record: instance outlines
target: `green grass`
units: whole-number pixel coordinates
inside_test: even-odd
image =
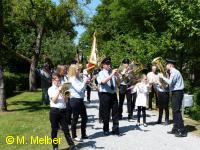
[[[17,95],[13,97],[7,99],[8,108],[8,112],[6,112],[0,113],[0,149],[3,150],[15,150],[13,149],[22,150],[33,150],[37,149],[42,150],[52,149],[52,145],[50,144],[30,144],[30,140],[31,136],[35,137],[37,136],[42,138],[46,136],[50,137],[51,135],[51,130],[49,118],[49,106],[45,106],[41,105],[41,91],[36,91],[38,92],[24,92]],[[58,137],[62,138],[61,143],[59,146],[59,149],[64,149],[68,148],[68,146],[64,138],[64,137],[63,133],[58,132]],[[6,137],[8,136],[13,136],[15,140],[15,142],[14,143],[10,145],[6,143]],[[18,145],[17,142],[17,137],[21,139],[24,135],[24,144],[20,144],[18,139]]]

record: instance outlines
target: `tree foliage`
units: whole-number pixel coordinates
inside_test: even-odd
[[[200,37],[199,33],[200,29],[200,1],[196,0],[191,1],[189,0],[181,0],[177,1],[171,0],[122,0],[124,1],[116,0],[102,0],[100,5],[97,9],[97,13],[93,18],[90,23],[85,34],[81,38],[81,45],[83,50],[87,53],[90,51],[91,39],[93,32],[96,31],[97,35],[98,47],[99,53],[107,56],[111,56],[114,66],[118,66],[124,57],[130,58],[132,60],[138,60],[148,66],[150,65],[153,58],[160,56],[164,58],[169,57],[178,60],[178,67],[184,74],[187,79],[192,79],[193,81],[200,80],[200,76],[196,73],[200,71],[197,67],[194,68],[195,65],[200,63],[200,54],[199,50],[200,46]]]
[[[85,14],[76,0],[61,0],[58,6],[50,0],[25,0],[21,1],[17,0],[10,0],[4,1],[6,8],[5,6],[4,12],[6,15],[5,21],[7,32],[5,32],[4,40],[8,49],[12,50],[21,58],[25,59],[30,62],[29,85],[30,90],[36,90],[36,76],[35,72],[36,68],[41,61],[41,54],[46,55],[50,55],[48,57],[53,59],[55,63],[61,63],[61,61],[69,62],[69,60],[75,52],[73,40],[77,33],[73,28],[77,25],[85,24],[86,19]],[[61,54],[65,55],[61,58]],[[64,53],[68,51],[70,53]],[[65,56],[69,54],[69,57]],[[59,60],[60,58],[63,60]]]

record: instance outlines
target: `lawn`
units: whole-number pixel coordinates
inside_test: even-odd
[[[26,92],[20,93],[13,97],[7,99],[8,108],[8,112],[0,113],[0,149],[3,150],[15,150],[13,149],[22,150],[43,150],[52,149],[52,145],[50,144],[45,144],[43,141],[44,144],[34,143],[31,144],[31,138],[36,140],[37,136],[42,139],[46,136],[50,137],[51,135],[51,131],[49,119],[49,106],[45,106],[41,105],[41,91],[36,91],[38,92]],[[68,147],[67,143],[65,141],[63,133],[59,132],[58,137],[62,138],[61,140],[61,144],[59,145],[59,149],[67,149]],[[6,137],[7,137],[10,136],[14,137],[14,143],[12,144],[7,144],[6,141]]]

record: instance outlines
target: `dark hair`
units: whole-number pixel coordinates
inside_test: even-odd
[[[77,64],[79,62],[77,60],[73,59],[71,62],[71,64]]]
[[[55,73],[52,74],[52,79],[55,79],[56,77],[60,79],[61,78],[60,74],[59,74],[55,72]]]
[[[125,64],[129,64],[130,62],[131,61],[127,58],[123,59],[122,63]]]

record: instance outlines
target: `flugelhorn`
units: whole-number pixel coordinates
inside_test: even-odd
[[[71,84],[70,82],[67,82],[63,84],[61,89],[61,93],[63,96],[70,97],[70,91],[69,91]]]

